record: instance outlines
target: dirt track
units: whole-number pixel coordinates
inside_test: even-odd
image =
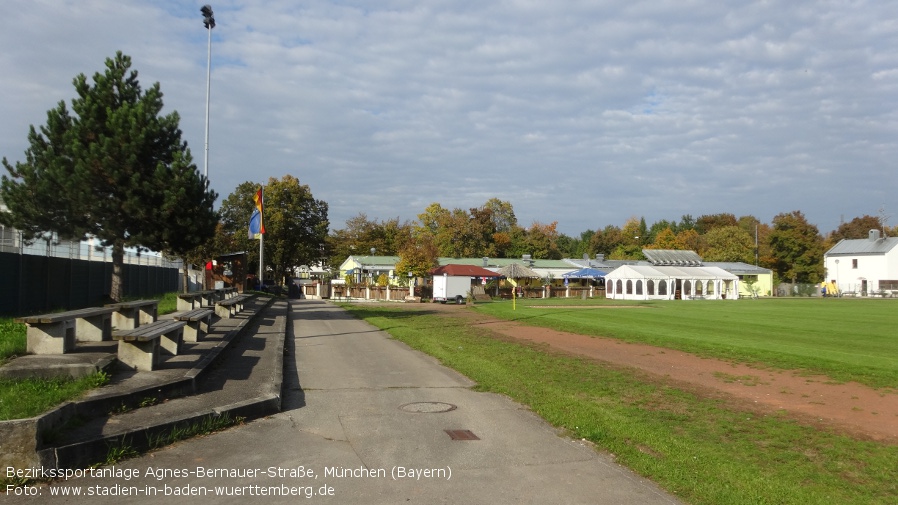
[[[760,369],[725,361],[700,357],[680,351],[640,344],[625,343],[614,339],[592,337],[528,326],[509,321],[498,320],[458,306],[434,304],[422,305],[417,307],[469,318],[499,334],[519,340],[546,344],[559,351],[587,357],[619,366],[632,367],[658,377],[659,381],[671,382],[703,395],[726,398],[740,408],[762,412],[784,411],[804,423],[822,426],[860,438],[898,444],[898,392],[874,389],[857,383],[835,384],[828,377],[800,375],[792,371]]]

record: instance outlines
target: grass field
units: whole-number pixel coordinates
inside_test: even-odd
[[[647,375],[598,365],[590,360],[547,352],[542,348],[497,338],[481,327],[469,325],[463,317],[410,312],[400,308],[356,304],[345,307],[414,348],[422,350],[476,381],[480,390],[502,393],[530,407],[547,421],[570,432],[572,437],[588,439],[615,456],[618,462],[655,481],[687,503],[698,504],[808,504],[813,503],[882,504],[898,502],[898,481],[893,477],[898,464],[898,447],[859,440],[805,426],[780,415],[763,415],[737,410],[718,399],[704,398],[666,385]],[[859,373],[884,384],[896,374],[890,357],[878,355],[874,366],[851,354],[855,346],[861,355],[875,356],[874,348],[896,355],[887,337],[891,309],[898,307],[869,300],[826,306],[821,301],[773,300],[769,301],[650,304],[643,310],[601,310],[521,307],[512,312],[510,303],[486,303],[474,309],[520,321],[589,334],[612,335],[631,340],[682,348],[759,363],[773,357],[782,366],[798,363],[809,369],[829,369],[847,376]],[[864,325],[864,332],[872,334],[870,345],[856,346],[864,338],[847,319],[860,321],[866,316],[880,321]],[[842,340],[813,331],[828,320],[847,333]],[[816,347],[826,348],[824,353],[814,353]]]
[[[477,310],[524,324],[540,326],[587,335],[604,336],[678,349],[697,354],[786,369],[795,369],[827,375],[837,381],[855,381],[875,387],[898,388],[898,300],[880,299],[835,299],[782,298],[772,299],[729,301],[635,302],[532,300],[517,304],[517,311],[507,302],[476,305]],[[583,306],[623,305],[638,306],[645,309],[587,310]]]

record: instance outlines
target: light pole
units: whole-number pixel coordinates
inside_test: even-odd
[[[212,30],[215,26],[215,21],[212,9],[210,5],[206,4],[201,9],[204,19],[204,25],[208,32],[207,70],[206,103],[205,126],[205,141],[204,176],[208,181],[209,142],[209,124],[211,73],[211,36]]]

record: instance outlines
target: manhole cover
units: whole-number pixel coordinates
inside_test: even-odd
[[[450,403],[439,402],[415,402],[402,405],[398,409],[412,413],[439,413],[448,412],[456,409],[458,407]]]

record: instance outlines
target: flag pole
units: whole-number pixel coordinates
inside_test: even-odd
[[[263,246],[264,242],[264,233],[260,233],[260,237],[259,242],[260,246],[259,255],[259,270],[260,290],[264,283],[264,250]],[[264,214],[264,186],[260,188],[260,192],[262,196],[260,200],[262,207],[261,213]],[[260,223],[264,223],[264,215],[260,215]],[[260,232],[262,231],[260,228]]]

